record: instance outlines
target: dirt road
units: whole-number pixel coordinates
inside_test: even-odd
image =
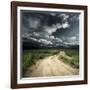
[[[50,56],[41,60],[38,60],[36,63],[36,64],[31,67],[30,66],[26,72],[25,76],[30,77],[37,77],[52,76],[57,76],[72,75],[78,75],[79,74],[79,70],[74,68],[67,64],[66,64],[60,60],[58,60],[58,56],[57,55],[51,56]]]

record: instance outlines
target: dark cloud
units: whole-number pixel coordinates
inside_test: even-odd
[[[22,33],[21,36],[23,40],[24,43],[25,41],[27,38],[29,43],[31,40],[37,42],[35,43],[39,43],[41,45],[53,46],[68,45],[79,45],[79,17],[80,13],[76,13],[60,12],[48,12],[34,11],[22,10],[21,13],[21,29]],[[24,39],[25,37],[26,39]]]

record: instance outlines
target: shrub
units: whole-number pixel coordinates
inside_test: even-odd
[[[70,65],[75,68],[79,68],[79,54],[77,50],[76,51],[74,50],[68,50],[70,51],[67,50],[65,51],[66,53],[59,55],[58,59],[61,60],[66,63]]]

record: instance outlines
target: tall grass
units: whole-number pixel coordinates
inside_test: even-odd
[[[24,50],[23,53],[23,63],[22,61],[23,67],[23,76],[25,72],[29,66],[31,66],[37,62],[35,61],[41,60],[46,57],[57,54],[59,51],[59,50],[45,49],[41,50],[41,49],[37,50]]]
[[[65,53],[67,53],[63,56],[60,55],[58,59],[59,59],[68,64],[75,68],[79,68],[79,51],[77,50],[73,50],[69,49],[71,50],[68,49],[66,50],[64,50]]]
[[[24,50],[23,53],[23,58],[22,65],[23,63],[22,67],[23,71],[23,77],[24,75],[24,74],[28,67],[29,67],[35,64],[36,62],[36,61],[44,59],[44,58],[49,56],[58,54],[60,51],[64,51],[66,55],[62,56],[58,56],[60,57],[57,59],[61,60],[67,64],[71,65],[72,67],[79,68],[79,51],[78,50],[68,49],[40,49],[38,50]]]

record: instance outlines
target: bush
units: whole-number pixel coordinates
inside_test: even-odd
[[[74,51],[76,50],[65,50],[66,53],[63,55],[61,55],[57,58],[60,60],[61,60],[66,63],[70,65],[75,68],[79,68],[79,54],[78,50]]]

